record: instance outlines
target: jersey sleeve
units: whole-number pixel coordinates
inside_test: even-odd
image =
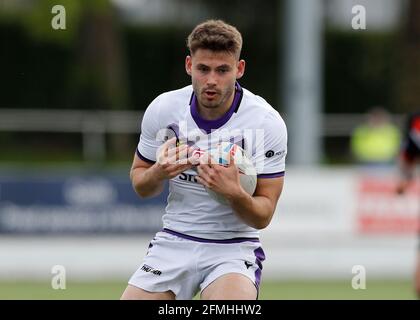
[[[255,138],[256,143],[255,144],[256,147],[253,158],[257,173],[257,178],[274,178],[284,176],[285,172],[285,162],[287,151],[287,128],[281,116],[276,112],[270,112],[264,119],[262,128],[257,130]]]
[[[156,157],[157,151],[163,142],[160,136],[160,126],[159,121],[160,101],[159,96],[149,105],[144,114],[141,125],[141,132],[139,141],[136,152],[138,157],[144,161],[151,163],[155,163],[157,161]]]

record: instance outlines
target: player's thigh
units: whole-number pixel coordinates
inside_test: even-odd
[[[172,291],[162,292],[149,292],[140,288],[130,285],[129,284],[121,296],[121,300],[174,300],[175,296],[173,292]]]
[[[229,273],[219,277],[215,280],[204,289],[201,294],[201,299],[204,300],[256,300],[257,296],[257,290],[253,282],[246,276],[239,273]]]

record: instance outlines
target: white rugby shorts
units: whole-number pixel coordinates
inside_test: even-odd
[[[262,263],[265,259],[265,255],[258,238],[239,238],[220,240],[213,240],[194,237],[171,230],[166,229],[158,232],[151,242],[141,265],[128,281],[130,285],[152,292],[161,292],[172,291],[178,299],[183,300],[192,299],[199,291],[203,291],[208,285],[221,276],[230,273],[239,273],[249,278],[254,284],[258,290],[261,279]]]

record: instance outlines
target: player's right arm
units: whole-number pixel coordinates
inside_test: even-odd
[[[154,177],[152,168],[153,164],[147,162],[141,159],[135,153],[130,173],[131,182],[134,189],[139,196],[143,197],[147,197],[154,196],[160,194],[163,190],[163,181],[159,181]]]
[[[188,159],[188,149],[187,145],[178,146],[175,138],[168,139],[166,124],[161,124],[160,119],[165,123],[164,116],[168,112],[160,112],[166,98],[164,95],[159,95],[147,108],[142,119],[140,139],[134,157],[130,173],[133,188],[140,197],[149,197],[157,195],[163,191],[165,181],[175,177],[192,166]]]
[[[150,197],[158,195],[163,191],[164,185],[164,181],[175,177],[184,171],[192,167],[191,161],[188,157],[188,146],[186,145],[176,146],[176,139],[172,138],[164,143],[160,149],[156,163],[147,162],[141,159],[136,152],[134,156],[133,163],[131,168],[130,175],[133,187],[137,194],[142,197]]]

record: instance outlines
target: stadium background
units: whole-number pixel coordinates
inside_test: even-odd
[[[185,38],[195,24],[207,18],[221,18],[237,26],[243,32],[247,72],[240,84],[267,99],[285,117],[290,137],[285,188],[272,224],[261,233],[267,260],[264,266],[261,299],[414,299],[412,279],[416,256],[420,186],[414,185],[405,196],[395,196],[396,169],[393,165],[367,168],[357,164],[350,151],[350,135],[372,106],[382,105],[390,112],[394,123],[401,128],[406,113],[418,109],[420,102],[420,7],[418,1],[387,1],[315,0],[310,8],[304,1],[235,1],[225,2],[181,0],[95,0],[89,1],[3,0],[0,7],[1,56],[0,61],[0,299],[118,299],[128,278],[140,263],[152,234],[159,229],[165,195],[149,200],[139,200],[131,189],[128,174],[137,141],[142,112],[156,94],[189,84],[189,79],[184,71]],[[353,5],[365,5],[367,17],[367,30],[352,30]],[[58,3],[66,8],[66,30],[53,30],[51,8]],[[309,98],[302,108],[288,82],[297,69],[292,66],[302,66],[297,91],[302,90]],[[66,290],[54,290],[51,286],[54,265],[63,265],[66,271]],[[366,289],[353,290],[354,266],[364,266],[366,271]],[[305,49],[303,54],[292,55],[297,48]]]

